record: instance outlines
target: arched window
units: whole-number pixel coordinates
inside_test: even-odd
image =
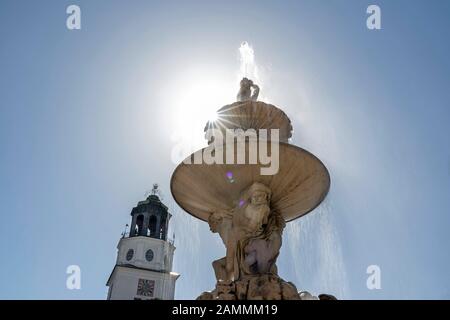
[[[157,226],[157,220],[156,216],[152,215],[149,220],[149,224],[148,228],[150,233],[151,238],[152,237],[156,236]]]
[[[144,221],[144,217],[143,215],[139,215],[136,220],[136,229],[135,234],[138,235],[142,235],[142,230]]]

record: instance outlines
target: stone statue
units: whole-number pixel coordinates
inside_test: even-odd
[[[226,248],[226,256],[213,262],[213,266],[217,280],[216,292],[217,298],[236,299],[239,294],[249,299],[260,295],[260,282],[255,282],[261,275],[267,275],[264,292],[262,298],[268,298],[269,291],[275,298],[282,295],[282,288],[286,287],[291,292],[298,292],[289,284],[282,284],[277,274],[276,262],[282,242],[282,232],[286,223],[280,214],[270,208],[271,189],[261,183],[255,182],[241,194],[239,204],[231,211],[218,211],[211,214],[208,220],[211,231],[219,234]],[[268,289],[274,284],[278,289],[273,292]],[[241,287],[251,291],[242,293]],[[225,291],[225,287],[230,288]]]
[[[245,77],[240,81],[240,89],[237,95],[237,101],[249,101],[249,100],[253,101],[257,101],[257,100],[259,93],[259,86],[253,83],[253,81]],[[252,91],[253,88],[253,93]]]
[[[220,236],[226,248],[229,248],[228,243],[232,236],[231,234],[232,228],[232,212],[221,210],[223,211],[218,211],[211,214],[208,221],[210,227],[210,231],[214,233],[219,233]],[[232,278],[231,274],[228,274],[226,267],[226,257],[216,260],[212,263],[215,274],[217,280],[229,280]]]
[[[256,182],[251,185],[241,196],[240,205],[234,210],[232,223],[235,245],[231,252],[235,260],[233,269],[234,273],[234,278],[237,279],[241,276],[256,274],[277,273],[275,263],[277,257],[281,246],[281,236],[285,223],[282,217],[275,211],[271,210],[270,206],[271,190],[263,184]],[[228,255],[227,259],[232,259]]]
[[[218,210],[210,214],[208,221],[211,232],[219,234],[226,248],[226,256],[213,262],[213,266],[217,281],[215,289],[210,292],[204,292],[196,299],[201,300],[335,300],[335,296],[322,294],[317,297],[305,291],[298,292],[296,287],[293,283],[285,281],[278,276],[276,262],[282,242],[282,232],[285,226],[285,221],[281,215],[271,207],[271,189],[262,183],[255,182],[240,194],[238,205],[231,210]]]
[[[276,273],[275,261],[278,255],[281,244],[281,234],[285,224],[283,218],[274,211],[271,212],[270,205],[271,190],[263,184],[255,182],[241,194],[239,205],[230,212],[224,211],[218,211],[211,214],[208,221],[211,231],[219,234],[226,248],[226,257],[213,262],[213,266],[217,280],[231,280],[238,279],[241,274],[263,274],[271,272]]]

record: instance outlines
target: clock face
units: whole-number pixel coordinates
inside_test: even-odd
[[[126,260],[129,261],[133,258],[134,252],[134,250],[133,249],[129,249],[127,252],[126,256]]]
[[[153,297],[154,293],[155,282],[154,280],[140,279],[139,278],[137,290],[137,295],[149,297]]]
[[[146,251],[146,255],[145,256],[147,261],[149,261],[149,262],[153,260],[154,254],[152,250],[150,249]]]

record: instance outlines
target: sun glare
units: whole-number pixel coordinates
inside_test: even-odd
[[[174,99],[173,110],[174,129],[178,138],[183,140],[185,144],[191,146],[194,150],[206,146],[206,141],[202,133],[208,121],[212,122],[218,120],[217,110],[223,106],[234,102],[236,92],[238,85],[232,81],[229,82],[218,77],[211,76],[208,71],[203,74],[199,74],[187,76],[187,74],[182,78],[189,79],[184,82],[180,81],[176,91],[176,99]]]

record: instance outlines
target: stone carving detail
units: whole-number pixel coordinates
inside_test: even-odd
[[[257,100],[259,93],[259,86],[253,83],[253,81],[249,79],[244,77],[240,82],[240,89],[237,95],[237,101],[246,101],[250,100],[253,101],[257,101]]]
[[[246,277],[243,279],[235,281],[226,281],[220,280],[218,281],[214,290],[210,292],[203,292],[196,300],[337,300],[334,296],[327,294],[321,294],[317,297],[306,291],[297,292],[297,288],[293,283],[285,281],[276,275],[267,274],[265,275]]]
[[[278,275],[270,274],[246,276],[241,279],[233,281],[226,281],[220,280],[217,282],[215,290],[211,292],[203,292],[196,300],[279,300],[303,300],[298,292],[296,287],[291,283],[283,280]]]

